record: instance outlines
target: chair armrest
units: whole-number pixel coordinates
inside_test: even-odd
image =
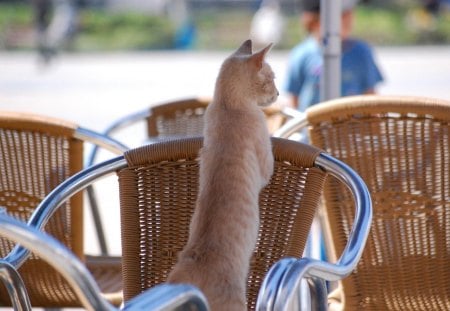
[[[118,310],[103,298],[96,283],[84,264],[61,243],[49,235],[11,217],[6,215],[0,215],[0,235],[23,246],[43,259],[59,272],[70,284],[83,305],[87,310],[104,311]],[[124,310],[178,310],[182,309],[204,311],[208,311],[207,301],[203,294],[193,286],[180,284],[176,285],[170,284],[161,284],[150,289],[131,300],[126,306]],[[0,260],[0,278],[6,280],[5,285],[9,286],[8,291],[17,310],[31,310],[28,296],[15,267],[7,262]]]
[[[301,112],[297,111],[293,112],[291,108],[284,108],[289,110],[285,113],[289,113],[293,118],[289,120],[281,127],[276,131],[274,132],[273,137],[288,138],[295,133],[302,129],[306,127],[308,123],[306,116],[306,113]]]
[[[289,107],[283,107],[281,110],[281,111],[284,115],[289,117],[292,118],[299,118],[303,117],[304,113],[296,109]]]
[[[114,153],[118,155],[121,154],[129,149],[129,147],[114,139],[110,137],[105,134],[98,133],[94,131],[82,127],[78,127],[75,131],[74,136],[84,141],[89,142],[95,145],[95,148],[101,147]]]
[[[321,153],[316,160],[316,165],[329,173],[347,185],[353,196],[356,209],[354,223],[346,247],[337,262],[333,263],[307,258],[295,259],[297,258],[284,258],[274,264],[267,274],[259,292],[256,310],[286,310],[293,304],[298,304],[301,297],[299,297],[301,282],[303,278],[316,278],[329,281],[336,281],[344,278],[350,274],[356,267],[363,252],[364,248],[370,229],[372,218],[372,204],[369,191],[364,182],[358,174],[346,164],[327,154]]]
[[[144,292],[127,302],[123,311],[154,310],[179,310],[202,311],[207,311],[209,310],[206,298],[196,287],[185,284],[160,284]]]
[[[19,243],[40,257],[47,262],[60,273],[70,284],[79,298],[83,306],[90,310],[115,310],[114,307],[101,297],[99,288],[91,275],[85,266],[67,248],[54,238],[7,215],[0,215],[0,235],[14,242]]]
[[[102,135],[109,138],[115,132],[120,129],[131,125],[145,119],[150,115],[150,110],[148,109],[143,110],[119,119],[112,124],[104,131]],[[99,147],[104,147],[102,148],[109,149],[100,144],[96,144],[92,150],[88,158],[87,166],[92,166],[95,162],[97,155]]]
[[[126,166],[126,160],[122,155],[85,169],[72,176],[57,186],[54,190],[49,193],[33,212],[28,221],[28,225],[41,230],[59,207],[73,195],[89,186],[94,182]],[[17,244],[13,249],[5,258],[9,262],[16,267],[20,267],[29,255],[29,250]]]

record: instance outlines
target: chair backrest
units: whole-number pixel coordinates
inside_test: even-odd
[[[176,101],[169,102],[151,107],[150,112],[146,119],[147,121],[147,133],[150,138],[164,138],[169,137],[173,138],[180,137],[188,137],[199,136],[203,134],[203,116],[207,107],[211,100],[208,98],[189,98]],[[268,128],[270,133],[275,131],[292,116],[286,114],[283,110],[277,107],[268,107],[263,109],[266,116]]]
[[[6,207],[8,214],[23,221],[27,221],[37,206],[51,190],[70,176],[83,169],[83,145],[90,132],[68,121],[31,114],[7,111],[0,111],[0,206]],[[64,279],[51,267],[36,256],[32,256],[19,270],[28,290],[33,306],[55,307],[74,306],[80,306],[78,299]],[[55,237],[70,249],[80,260],[84,261],[83,232],[83,198],[81,193],[74,196],[53,215],[45,227],[45,231]],[[0,257],[8,254],[14,245],[9,241],[0,239]],[[10,304],[6,291],[2,288],[0,292],[0,302],[4,305]]]
[[[450,102],[426,98],[387,96],[357,96],[329,101],[312,107],[306,112],[311,143],[351,166],[363,178],[371,193],[373,201],[373,217],[372,228],[361,260],[355,272],[342,281],[346,310],[450,310],[450,304]],[[340,254],[345,246],[353,218],[353,209],[348,191],[334,182],[327,182],[325,192],[330,234],[336,253]]]
[[[68,177],[83,168],[83,142],[73,137],[76,125],[69,122],[33,115],[11,112],[0,112],[0,170],[2,174],[0,181],[0,205],[6,207],[8,214],[24,221],[28,220],[34,209],[39,203],[51,190]],[[82,196],[76,195],[64,207],[59,210],[46,227],[46,231],[66,245],[79,257],[83,259],[83,226]],[[61,283],[62,288],[66,287],[65,281],[52,272],[52,268],[36,257],[32,257],[20,270],[28,289],[33,305],[47,305],[48,294],[45,294],[46,288],[50,288],[57,283]],[[13,245],[6,240],[2,240],[0,246],[0,253],[3,257],[10,251]],[[2,289],[0,299],[9,303],[6,292]]]
[[[202,134],[203,126],[203,118],[206,108],[210,101],[208,99],[196,98],[190,98],[177,101],[174,101],[154,106],[150,108],[150,113],[147,119],[147,133],[150,138],[159,137],[157,138],[188,136],[197,136]]]
[[[125,302],[148,288],[165,281],[168,273],[177,260],[177,254],[184,246],[187,241],[190,219],[194,209],[198,184],[198,154],[203,142],[202,138],[189,138],[144,146],[125,153],[129,168],[118,171],[121,203],[121,218],[124,291]],[[276,261],[286,256],[301,257],[319,200],[326,173],[313,165],[315,158],[321,151],[317,148],[282,139],[273,139],[273,149],[275,160],[275,168],[270,184],[260,193],[260,228],[258,241],[252,258],[247,290],[249,309],[254,309],[257,295],[265,274]]]

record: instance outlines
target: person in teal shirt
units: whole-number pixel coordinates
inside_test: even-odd
[[[286,90],[289,95],[289,103],[292,107],[302,111],[320,101],[320,77],[322,72],[323,58],[320,43],[320,0],[303,0],[302,21],[309,35],[305,40],[294,47],[290,54],[289,58],[288,75],[286,81]],[[342,43],[341,72],[341,95],[346,96],[362,94],[372,94],[376,92],[376,85],[383,81],[383,77],[375,61],[371,47],[364,41],[350,37],[353,20],[353,2],[349,1],[343,0],[342,25],[341,33]]]

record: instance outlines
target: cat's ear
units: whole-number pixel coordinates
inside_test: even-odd
[[[259,71],[262,67],[264,62],[265,56],[267,53],[271,48],[273,44],[272,43],[270,44],[261,50],[257,52],[250,57],[250,61]]]
[[[251,55],[252,53],[252,41],[249,39],[242,43],[242,45],[236,50],[235,54],[247,55]]]

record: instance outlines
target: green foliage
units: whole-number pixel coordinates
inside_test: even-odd
[[[28,25],[33,22],[33,17],[32,12],[30,7],[24,4],[16,4],[0,3],[0,31],[4,31],[4,27],[15,25],[21,26]]]
[[[166,16],[157,16],[136,12],[118,12],[101,9],[84,8],[79,13],[78,32],[71,43],[70,47],[78,51],[107,50],[135,50],[168,49],[173,48],[176,34],[176,28],[173,22]],[[428,14],[410,0],[402,0],[405,5],[388,7],[361,5],[355,11],[355,20],[354,35],[377,45],[450,44],[450,12],[443,12],[437,16]],[[254,11],[250,9],[228,7],[220,9],[200,9],[192,12],[192,20],[195,24],[197,36],[194,48],[199,49],[234,49],[236,43],[248,38],[252,19]],[[0,4],[0,49],[31,49],[34,45],[33,13],[30,5],[9,2]],[[298,11],[293,11],[284,12],[285,22],[285,29],[281,39],[276,48],[281,49],[290,49],[305,37],[305,31],[301,28]]]
[[[85,10],[80,17],[80,27],[75,44],[79,50],[115,50],[132,49],[136,50],[155,49],[168,49],[173,47],[173,43],[175,30],[173,25],[168,19],[161,17],[129,12],[115,13],[110,13],[98,10]]]
[[[236,47],[236,42],[241,42],[248,38],[253,11],[247,10],[235,10],[227,8],[229,9],[222,9],[220,12],[216,10],[204,10],[195,12],[193,18],[198,32],[196,47],[200,49],[228,49]]]
[[[412,42],[413,36],[406,28],[404,22],[404,15],[401,11],[387,10],[368,7],[363,6],[355,12],[355,17],[353,34],[358,37],[362,38],[376,45],[403,45]]]
[[[169,49],[173,47],[175,28],[171,21],[162,16],[154,16],[137,12],[111,12],[104,10],[87,9],[79,11],[78,22],[78,32],[69,46],[73,49],[80,51],[105,50],[135,50],[158,49]],[[0,49],[28,49],[33,47],[35,39],[34,32],[33,14],[31,6],[10,3],[0,5]]]
[[[426,12],[421,8],[413,7],[394,10],[388,10],[362,6],[356,12],[354,34],[376,45],[392,45],[437,44],[446,44],[450,43],[450,14],[445,12],[436,16],[430,14]]]
[[[285,30],[282,36],[280,43],[278,44],[278,48],[283,49],[290,49],[302,40],[307,36],[306,30],[302,27],[300,22],[300,18],[298,14],[286,18],[285,25]]]
[[[32,26],[33,24],[33,15],[30,9],[30,7],[23,4],[14,4],[14,5],[2,3],[0,5],[0,49],[5,49],[19,47],[19,46],[24,49],[29,49],[33,46],[34,34]]]

